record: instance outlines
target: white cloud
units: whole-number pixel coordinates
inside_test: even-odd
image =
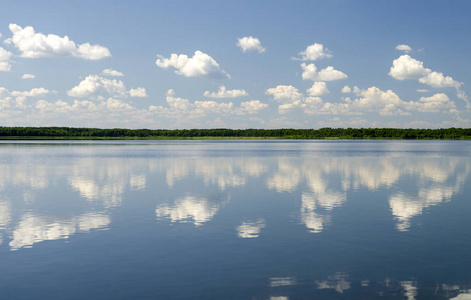
[[[205,97],[216,98],[236,98],[246,96],[248,96],[248,94],[245,90],[241,89],[239,89],[227,90],[225,86],[223,85],[222,84],[217,92],[213,92],[205,91],[204,95]]]
[[[262,103],[258,100],[254,100],[250,101],[242,102],[240,106],[241,106],[242,110],[248,113],[249,114],[253,114],[259,112],[259,111],[268,107],[268,104]]]
[[[233,110],[233,106],[234,106],[232,102],[226,103],[222,103],[214,101],[195,101],[194,103],[195,107],[203,110],[203,111],[215,113],[231,113]]]
[[[326,68],[318,72],[316,66],[312,63],[308,65],[302,62],[301,66],[303,70],[302,76],[303,80],[324,81],[332,81],[344,79],[348,78],[348,76],[344,73],[340,71],[336,70],[331,66],[329,66]]]
[[[61,114],[68,114],[69,117],[80,118],[86,119],[88,117],[98,118],[103,117],[112,112],[131,112],[136,109],[129,104],[117,99],[111,98],[97,103],[87,100],[74,100],[73,105],[61,100],[54,102],[43,100],[36,101],[35,108],[44,115],[44,113]]]
[[[254,100],[241,103],[239,107],[235,106],[233,102],[223,103],[225,102],[209,101],[196,101],[192,102],[189,100],[184,98],[176,97],[174,90],[170,89],[167,93],[166,101],[169,107],[167,108],[160,106],[149,106],[149,111],[166,116],[181,116],[181,114],[185,114],[191,116],[192,118],[196,118],[204,116],[209,113],[213,113],[225,115],[235,115],[254,114],[267,107],[268,105],[260,102],[259,100]]]
[[[119,80],[113,79],[112,80],[95,75],[89,75],[76,86],[67,92],[68,96],[75,97],[91,97],[98,96],[101,92],[106,92],[110,95],[115,96],[126,96],[126,88],[123,82]]]
[[[11,66],[10,61],[13,54],[10,52],[1,47],[0,48],[0,72],[7,72],[11,71]]]
[[[411,79],[416,79],[420,82],[436,88],[451,87],[457,88],[461,86],[461,83],[454,80],[449,76],[444,76],[443,73],[433,71],[427,68],[423,68],[423,62],[421,62],[412,58],[408,55],[403,55],[393,61],[393,66],[391,67],[389,75],[396,79],[400,80]]]
[[[432,70],[424,68],[423,63],[410,57],[409,55],[403,55],[393,61],[393,65],[390,69],[389,75],[395,79],[399,80],[412,79],[417,79],[425,77]]]
[[[433,71],[433,72],[428,73],[425,77],[419,78],[419,82],[423,83],[435,88],[452,87],[458,88],[460,87],[462,83],[455,81],[452,77],[448,76],[444,76],[443,73]]]
[[[396,50],[403,51],[406,53],[408,53],[412,51],[412,48],[409,46],[404,44],[400,44],[395,47]]]
[[[278,112],[281,114],[286,114],[293,110],[294,109],[299,108],[303,109],[305,113],[315,113],[316,111],[320,111],[322,108],[323,102],[321,98],[317,97],[307,97],[287,103],[280,104],[278,107]]]
[[[448,110],[451,113],[456,112],[456,108],[454,102],[450,101],[447,95],[442,93],[434,95],[430,97],[421,97],[419,101],[411,101],[407,102],[400,99],[398,95],[391,90],[383,91],[374,86],[360,92],[359,94],[362,98],[346,101],[350,111],[379,111],[380,115],[403,115],[410,114],[411,111],[428,112],[440,112]]]
[[[175,97],[175,93],[173,89],[169,89],[167,92],[166,101],[168,105],[172,108],[177,110],[186,111],[190,109],[192,105],[188,99],[181,98]]]
[[[454,102],[450,101],[450,100],[446,94],[440,93],[434,95],[430,97],[421,97],[418,104],[417,105],[417,110],[421,112],[440,112],[449,109],[451,113],[452,112],[456,109]]]
[[[175,73],[182,75],[186,77],[202,77],[219,78],[217,79],[226,78],[230,78],[230,75],[225,72],[226,71],[221,70],[219,64],[210,56],[200,51],[196,51],[193,57],[189,58],[188,56],[183,54],[179,55],[175,54],[171,54],[170,58],[165,58],[161,55],[158,55],[158,59],[156,61],[157,66],[163,69],[168,69],[170,66],[176,69]]]
[[[471,104],[467,95],[460,88],[462,83],[454,80],[451,76],[444,76],[444,73],[433,71],[430,69],[424,67],[422,62],[412,58],[408,55],[403,55],[393,61],[393,65],[390,69],[389,75],[395,79],[400,80],[412,79],[417,80],[421,83],[425,84],[434,88],[439,88],[452,87],[456,89],[457,97],[465,101],[468,109],[471,108]]]
[[[78,53],[76,56],[83,59],[92,60],[99,60],[111,56],[110,51],[105,47],[98,45],[91,45],[91,44],[87,42],[78,46],[77,53]]]
[[[267,89],[266,94],[273,96],[273,100],[280,102],[280,104],[278,107],[278,111],[280,114],[284,114],[288,113],[292,110],[298,108],[303,109],[305,113],[312,114],[320,114],[331,113],[337,110],[342,106],[344,106],[344,104],[341,105],[329,103],[324,103],[322,99],[318,97],[306,97],[296,88],[290,85],[289,86],[283,85],[276,86],[278,87]]]
[[[351,93],[352,91],[352,89],[348,86],[344,86],[341,91],[343,93]]]
[[[32,74],[23,74],[21,77],[21,79],[32,79],[36,78],[36,76]]]
[[[140,98],[144,97],[148,97],[148,95],[146,93],[146,89],[142,87],[140,87],[136,89],[132,89],[132,87],[129,91],[130,96],[132,97],[136,97]]]
[[[15,97],[41,97],[45,95],[50,93],[50,91],[42,87],[38,88],[34,88],[29,91],[12,91],[10,94]]]
[[[121,72],[111,69],[104,69],[102,72],[103,75],[107,76],[120,77],[124,76],[125,75]]]
[[[302,99],[303,95],[300,93],[298,89],[290,85],[289,86],[285,85],[278,85],[277,87],[268,89],[266,90],[266,94],[271,95],[273,96],[274,100],[279,101],[277,102],[285,103],[294,101]]]
[[[356,86],[354,86],[353,89],[353,93],[356,94],[360,94],[362,90]]]
[[[67,95],[71,97],[88,97],[95,100],[104,100],[105,96],[109,96],[121,98],[125,98],[129,96],[136,98],[143,97],[149,97],[146,93],[146,88],[140,87],[127,91],[125,84],[121,80],[104,78],[98,75],[89,75],[84,79],[76,86],[67,92]]]
[[[361,92],[360,95],[363,97],[352,101],[348,102],[350,109],[358,111],[379,111],[380,115],[396,115],[407,114],[408,103],[406,103],[400,99],[398,95],[391,90],[383,91],[378,88],[373,86]]]
[[[247,37],[239,38],[238,41],[237,46],[241,48],[244,53],[247,51],[255,50],[261,53],[265,52],[266,50],[261,44],[260,40],[251,36]]]
[[[425,89],[417,89],[417,92],[421,93],[425,93],[430,92],[429,90]]]
[[[330,93],[325,82],[314,82],[313,86],[311,88],[307,89],[308,94],[312,96],[319,96]]]
[[[7,72],[11,71],[11,64],[8,62],[4,62],[0,61],[0,72]]]
[[[309,46],[303,51],[297,54],[301,56],[300,60],[307,61],[313,61],[319,59],[332,57],[329,50],[326,47],[325,50],[323,45],[318,43],[316,43]]]
[[[86,43],[77,45],[67,36],[62,37],[52,34],[47,35],[40,33],[36,33],[33,27],[29,26],[23,28],[15,24],[10,24],[9,27],[13,34],[12,38],[6,40],[6,43],[13,44],[17,49],[21,51],[21,56],[29,58],[52,57],[70,56],[90,60],[98,60],[107,57],[112,56],[107,48],[99,45],[91,45],[90,43]]]
[[[404,101],[395,93],[391,90],[384,91],[374,86],[362,91],[356,86],[352,89],[358,98],[353,100],[348,97],[344,98],[342,103],[328,102],[324,102],[320,97],[307,97],[301,94],[298,89],[292,86],[280,86],[274,88],[268,89],[266,93],[273,96],[274,100],[281,102],[278,108],[278,113],[283,114],[288,113],[294,109],[301,109],[307,114],[330,114],[335,115],[339,114],[348,115],[361,115],[367,112],[377,112],[381,115],[410,115],[412,111],[427,112],[438,112],[448,110],[449,113],[456,113],[455,104],[444,94],[437,94],[431,97],[423,97],[417,102],[412,101],[408,102]],[[324,85],[318,85],[319,91],[323,91]],[[352,90],[349,86],[347,90]]]

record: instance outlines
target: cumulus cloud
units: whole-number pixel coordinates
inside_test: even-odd
[[[141,87],[127,91],[125,84],[121,80],[104,78],[98,75],[89,75],[79,83],[79,84],[68,91],[67,95],[71,97],[80,97],[78,98],[88,97],[92,99],[96,99],[101,100],[106,99],[102,96],[107,95],[114,97],[119,97],[123,98],[128,96],[135,97],[147,97],[145,88]]]
[[[262,103],[258,100],[254,100],[250,101],[242,102],[240,106],[241,106],[242,110],[250,114],[253,114],[258,112],[268,107],[268,104]]]
[[[352,90],[349,86],[345,86],[341,89],[341,93],[351,93],[352,91]]]
[[[452,77],[448,76],[444,76],[443,73],[433,71],[429,73],[425,76],[421,78],[419,78],[419,82],[423,83],[435,88],[452,87],[458,88],[460,87],[462,83],[455,81]]]
[[[423,83],[435,88],[452,87],[459,88],[462,83],[455,81],[452,77],[448,76],[444,76],[443,73],[437,72],[427,68],[423,67],[423,62],[416,60],[412,58],[408,55],[403,55],[393,61],[393,65],[390,69],[389,75],[394,78],[398,80],[415,79],[422,83]]]
[[[257,51],[261,53],[265,52],[266,50],[261,44],[260,40],[251,36],[247,37],[239,38],[238,41],[237,46],[241,48],[244,53],[247,51],[253,51],[253,50]]]
[[[451,101],[447,95],[442,93],[434,95],[430,97],[421,97],[417,106],[417,110],[421,112],[439,112],[447,110],[450,112],[456,112],[456,108],[455,103]]]
[[[358,95],[359,94],[363,91],[362,90],[356,86],[355,85],[352,89],[350,86],[345,86],[341,89],[341,93],[353,93]]]
[[[28,91],[8,91],[6,88],[0,87],[0,116],[5,117],[6,115],[8,120],[9,118],[14,116],[12,115],[21,112],[19,111],[12,112],[7,109],[26,109],[30,106],[26,103],[26,99],[32,97],[42,97],[52,92],[42,87],[38,88],[34,88]]]
[[[194,117],[203,116],[209,113],[214,113],[226,115],[235,115],[252,114],[257,113],[269,105],[262,103],[258,100],[254,100],[241,103],[239,107],[236,107],[233,102],[223,103],[225,102],[209,101],[196,101],[192,102],[189,100],[184,98],[176,97],[174,90],[170,89],[167,93],[166,101],[169,108],[167,108],[160,106],[150,106],[150,111],[163,114],[172,115],[183,113]]]
[[[205,97],[214,98],[236,98],[246,96],[248,96],[248,94],[245,90],[241,89],[239,89],[227,90],[225,86],[223,85],[222,84],[217,92],[213,92],[205,91],[204,95]]]
[[[13,54],[10,52],[1,47],[0,48],[0,72],[7,72],[11,71],[11,66],[10,61]]]
[[[16,24],[10,24],[9,28],[13,34],[12,38],[7,39],[6,43],[14,45],[17,49],[21,51],[21,56],[29,58],[52,57],[70,56],[88,60],[99,60],[111,56],[109,49],[100,45],[92,45],[89,43],[80,44],[76,45],[68,36],[61,37],[53,34],[46,35],[42,33],[35,32],[34,28],[30,26],[23,28]]]
[[[166,58],[161,55],[157,55],[156,65],[163,69],[167,69],[170,67],[176,68],[175,73],[187,77],[206,77],[219,79],[226,78],[230,78],[230,75],[224,71],[220,69],[220,65],[210,56],[200,51],[196,51],[192,57],[182,54],[179,55],[175,54],[171,54],[170,58]]]
[[[169,89],[167,92],[166,97],[166,101],[169,106],[174,109],[178,110],[185,111],[189,110],[192,106],[192,105],[188,99],[181,98],[175,97],[175,93],[173,89]]]
[[[412,51],[412,48],[409,46],[404,44],[400,44],[395,47],[396,50],[402,51],[406,53],[408,53]]]
[[[329,50],[326,47],[325,50],[323,45],[318,43],[316,43],[309,46],[303,51],[298,54],[301,57],[296,59],[307,61],[312,61],[324,58],[328,58],[332,57]]]
[[[384,91],[374,86],[364,90],[362,90],[355,86],[353,91],[357,96],[356,100],[349,97],[344,98],[342,103],[330,102],[326,102],[312,94],[309,96],[304,96],[299,90],[292,86],[285,86],[281,85],[274,88],[268,89],[266,93],[273,96],[274,101],[281,102],[278,108],[278,113],[283,114],[288,113],[294,109],[302,109],[305,114],[330,114],[335,115],[339,114],[348,115],[361,115],[367,112],[376,112],[382,115],[409,115],[412,111],[427,112],[434,112],[446,111],[450,113],[457,113],[456,108],[454,103],[444,94],[437,94],[431,97],[423,97],[418,101],[404,101],[395,93],[391,90]],[[343,90],[351,92],[353,89],[347,86]],[[318,88],[322,90],[325,85],[319,84]]]
[[[234,105],[232,102],[226,103],[222,103],[214,101],[195,101],[194,104],[195,107],[202,110],[207,112],[218,113],[231,113],[232,109],[233,109]]]
[[[116,77],[121,77],[125,75],[121,72],[111,69],[105,69],[102,71],[102,75]]]
[[[140,87],[136,89],[132,89],[132,87],[129,91],[130,96],[133,97],[139,98],[148,97],[148,95],[146,93],[146,89],[142,87]]]
[[[398,95],[391,90],[384,91],[378,88],[373,86],[359,93],[361,97],[352,101],[346,101],[348,105],[351,110],[360,111],[379,111],[380,115],[402,115],[409,113],[405,111],[408,109],[408,103],[404,102]]]
[[[21,77],[21,79],[32,79],[36,78],[36,76],[32,74],[23,74]]]
[[[322,99],[318,97],[303,97],[303,98],[287,103],[280,104],[278,107],[278,111],[280,114],[284,114],[288,113],[294,109],[298,108],[303,109],[304,113],[309,114],[319,114],[330,113],[325,111],[326,108]]]
[[[280,114],[284,114],[288,113],[294,109],[300,108],[306,113],[317,113],[321,114],[328,113],[337,105],[333,105],[324,103],[322,99],[318,97],[306,97],[296,88],[290,85],[280,85],[276,87],[268,89],[265,93],[272,96],[274,100],[280,102],[278,107],[278,111]]]
[[[0,72],[7,72],[11,71],[11,64],[8,62],[4,62],[0,61]]]
[[[86,100],[76,100],[71,104],[61,100],[55,102],[51,102],[44,100],[38,100],[34,106],[38,113],[34,116],[44,117],[57,115],[59,114],[73,120],[92,120],[96,122],[101,119],[108,119],[108,121],[114,117],[119,116],[119,118],[124,118],[126,114],[135,113],[137,110],[129,104],[118,99],[110,98],[103,101],[97,102]],[[141,116],[144,112],[140,112]]]
[[[326,67],[328,68],[323,69],[318,72],[316,66],[312,63],[308,65],[302,62],[301,66],[303,70],[302,76],[303,80],[324,81],[332,81],[344,79],[348,78],[348,76],[344,73],[335,69],[331,66]]]
[[[9,94],[12,96],[17,97],[41,97],[45,95],[50,93],[50,91],[42,87],[38,88],[34,88],[29,91],[13,91]]]
[[[389,75],[395,79],[400,80],[413,79],[417,80],[424,77],[428,74],[432,72],[430,69],[425,69],[422,62],[414,59],[408,55],[403,55],[393,61],[393,65],[390,69]]]
[[[467,108],[471,108],[471,104],[467,95],[460,88],[462,83],[455,80],[449,76],[445,76],[442,72],[437,72],[423,66],[423,62],[414,59],[408,55],[403,55],[393,61],[393,65],[390,69],[389,75],[395,79],[400,80],[404,80],[408,79],[413,80],[417,80],[421,83],[425,84],[434,88],[439,88],[452,87],[456,89],[458,97],[466,102]]]
[[[293,86],[289,85],[278,85],[277,87],[268,89],[266,90],[266,94],[273,96],[274,100],[275,100],[282,103],[292,102],[298,100],[300,100],[303,96],[299,91],[298,89]]]
[[[307,93],[311,96],[319,96],[330,93],[325,82],[314,82],[313,86],[311,88],[307,89]]]
[[[68,96],[75,97],[89,97],[96,96],[102,92],[106,92],[110,95],[117,96],[124,96],[126,93],[126,88],[124,84],[121,80],[112,79],[112,80],[96,75],[89,75],[76,86],[67,92]]]
[[[359,94],[361,98],[351,101],[347,101],[350,110],[365,111],[378,111],[382,115],[406,115],[413,111],[435,113],[441,112],[445,111],[449,113],[456,113],[456,107],[454,102],[449,99],[447,95],[442,93],[434,95],[430,97],[422,97],[417,101],[402,101],[397,94],[390,90],[386,91],[383,91],[374,86],[360,92]]]

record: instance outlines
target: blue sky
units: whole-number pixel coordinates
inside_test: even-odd
[[[0,126],[78,126],[138,128],[257,128],[384,127],[442,128],[441,127],[471,127],[470,101],[471,1],[164,1],[7,1],[0,12]]]

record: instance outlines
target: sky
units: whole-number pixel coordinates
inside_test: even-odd
[[[369,127],[430,128],[471,127],[471,1],[434,1],[333,0],[303,1],[67,1],[20,1],[4,1],[0,13],[0,126],[58,126],[116,128],[179,129],[188,128],[278,128]]]

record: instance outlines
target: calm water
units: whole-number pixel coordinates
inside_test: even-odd
[[[0,143],[0,299],[324,299],[471,299],[471,141],[308,141],[262,141],[200,142],[163,141],[159,142],[142,142]]]

